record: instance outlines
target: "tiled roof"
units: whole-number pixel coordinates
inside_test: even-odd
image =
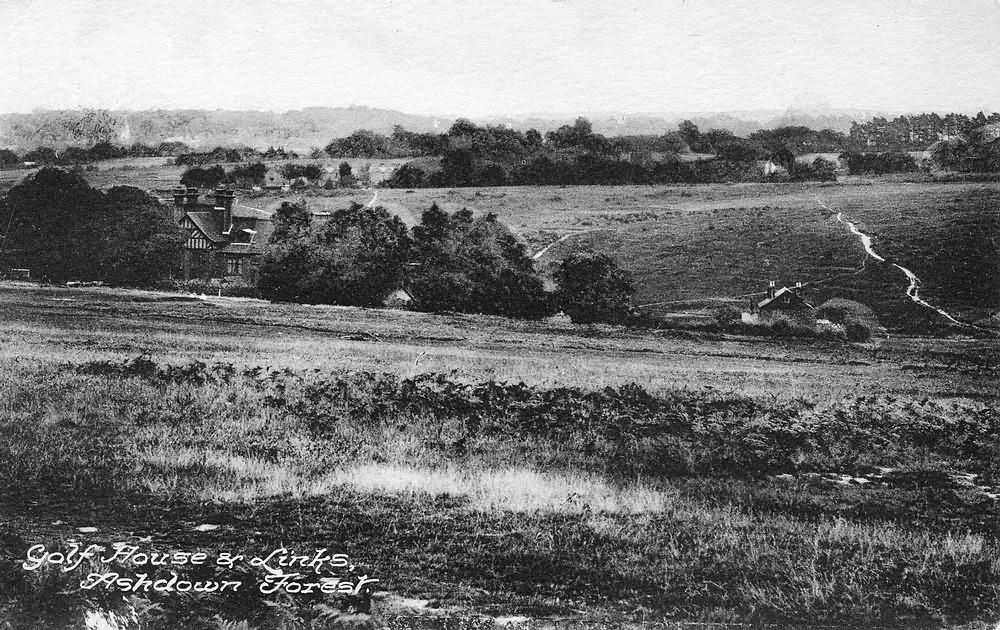
[[[790,293],[791,299],[810,309],[815,308],[800,297],[793,289],[786,287],[782,287],[781,289],[777,290],[772,298],[768,298],[758,303],[758,308],[764,308],[786,293]]]
[[[230,240],[223,235],[219,226],[218,221],[213,212],[209,211],[190,211],[185,214],[205,235],[208,239],[216,243],[221,243]]]

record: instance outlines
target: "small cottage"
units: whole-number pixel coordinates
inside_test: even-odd
[[[770,281],[767,296],[764,300],[755,303],[751,302],[749,309],[741,314],[741,319],[744,323],[753,324],[765,324],[780,320],[786,320],[802,326],[812,327],[816,325],[816,308],[803,298],[804,288],[801,283],[796,283],[795,287],[784,287],[777,289],[774,281]]]

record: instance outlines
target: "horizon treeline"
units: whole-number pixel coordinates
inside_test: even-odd
[[[733,143],[734,138],[771,152],[783,147],[796,154],[850,151],[894,151],[925,150],[938,141],[964,136],[985,125],[1000,122],[1000,113],[978,113],[974,116],[959,113],[903,115],[890,119],[877,116],[866,122],[853,121],[849,133],[800,125],[784,125],[758,130],[741,137],[724,128],[710,127],[708,132],[692,137],[691,130],[698,128],[689,120],[682,121],[675,131],[665,130],[663,134],[604,136],[592,133],[594,138],[603,138],[607,145],[588,147],[622,153],[632,151],[718,153]],[[259,150],[240,143],[199,151],[181,141],[115,143],[121,136],[121,124],[112,113],[101,110],[87,111],[75,118],[64,116],[32,131],[22,115],[9,125],[8,133],[24,139],[35,138],[35,148],[18,152],[10,145],[0,150],[0,167],[9,167],[29,162],[45,165],[69,165],[125,157],[174,157],[178,164],[202,164],[267,160],[296,159],[301,155],[280,147]],[[333,138],[323,149],[315,147],[308,157],[400,158],[443,155],[450,149],[456,148],[452,138],[474,128],[496,137],[502,149],[504,142],[530,146],[541,143],[559,146],[579,135],[576,122],[543,134],[533,129],[521,132],[502,125],[478,126],[460,117],[446,133],[413,132],[397,124],[389,136],[369,130],[361,124],[349,136]],[[139,137],[150,135],[150,124],[143,123]],[[172,122],[172,128],[189,121],[183,117]],[[60,144],[69,145],[59,151],[52,146]],[[239,136],[233,128],[230,137]]]

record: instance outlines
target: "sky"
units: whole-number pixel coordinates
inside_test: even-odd
[[[598,0],[368,1],[340,0],[4,0],[0,5],[0,75],[7,81],[0,93],[0,112],[85,108],[129,109],[186,108],[284,111],[315,106],[372,106],[430,115],[494,116],[535,114],[709,112],[785,109],[791,105],[904,112],[1000,110],[1000,0]]]

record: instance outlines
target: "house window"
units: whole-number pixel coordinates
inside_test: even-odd
[[[240,274],[242,271],[241,258],[237,256],[230,256],[226,258],[227,266],[227,274],[232,275]]]

